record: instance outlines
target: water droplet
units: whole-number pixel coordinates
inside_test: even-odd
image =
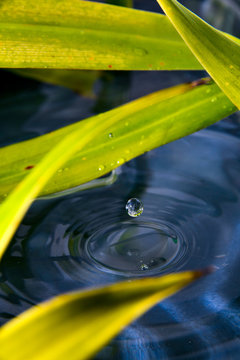
[[[122,158],[120,158],[117,162],[118,165],[120,165],[124,163],[126,161]]]
[[[103,166],[105,165],[99,165],[98,169],[99,171],[103,171],[105,167]]]
[[[135,198],[130,198],[132,199],[129,199],[126,205],[126,209],[128,213],[128,215],[132,217],[136,217],[142,214],[144,208],[142,203],[139,199]]]
[[[109,138],[113,138],[113,133],[110,133],[108,134]]]
[[[61,173],[63,170],[64,169],[58,169],[58,173]]]
[[[67,167],[62,170],[64,171],[68,171],[70,169]]]
[[[215,102],[217,99],[218,98],[214,97],[211,99],[211,102]]]
[[[145,49],[141,48],[135,48],[134,51],[137,55],[147,55],[148,53],[149,52]]]
[[[140,267],[141,270],[144,271],[149,269],[148,265],[146,264],[141,264]]]

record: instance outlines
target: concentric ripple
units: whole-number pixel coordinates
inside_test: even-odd
[[[62,292],[138,277],[156,275],[188,269],[195,269],[213,265],[218,269],[214,274],[196,283],[153,309],[132,325],[96,356],[96,359],[202,359],[238,359],[233,349],[239,348],[240,279],[239,275],[240,265],[240,141],[237,135],[238,130],[228,122],[223,123],[155,150],[123,166],[116,182],[103,188],[92,189],[61,198],[36,202],[21,226],[11,247],[5,257],[0,269],[1,283],[0,289],[1,303],[0,319],[2,323],[31,305]],[[129,198],[139,198],[144,206],[144,212],[137,218],[130,218],[124,208]]]
[[[109,271],[118,271],[123,274],[136,275],[141,271],[148,271],[155,272],[164,269],[173,262],[184,245],[172,231],[165,226],[161,226],[158,222],[142,222],[127,221],[110,226],[106,229],[102,229],[88,238],[86,247],[86,251],[100,269],[104,271],[104,267]]]

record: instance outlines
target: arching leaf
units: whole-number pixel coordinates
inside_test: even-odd
[[[102,114],[90,118],[84,121],[90,123],[94,127],[111,119],[111,125],[105,132],[100,132],[94,140],[72,156],[65,166],[55,173],[52,179],[41,191],[41,196],[54,193],[77,186],[96,178],[109,172],[125,162],[149,150],[187,135],[207,126],[229,115],[237,110],[221,91],[216,84],[203,80],[191,83],[180,85],[154,93]],[[39,162],[61,139],[72,131],[79,131],[83,124],[79,122],[37,138],[9,146],[0,149],[1,166],[0,171],[0,200],[4,199],[9,193]],[[109,138],[109,132],[113,135]]]
[[[240,46],[239,41],[233,39],[233,37],[226,36],[222,33],[209,25],[196,15],[187,9],[176,0],[157,0],[162,8],[193,53],[202,65],[209,73],[223,91],[236,106],[240,108],[240,53]]]

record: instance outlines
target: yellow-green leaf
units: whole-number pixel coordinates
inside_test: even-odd
[[[199,61],[224,92],[235,105],[240,108],[240,53],[240,44],[230,37],[225,35],[208,24],[187,9],[176,0],[157,0],[160,5],[175,27],[186,43]]]
[[[2,0],[0,6],[0,67],[9,68],[40,68],[73,69],[141,70],[161,69],[165,70],[176,69],[202,69],[202,67],[165,16],[157,14],[116,6],[92,2],[75,0],[43,0],[39,1],[31,0]]]
[[[90,118],[84,121],[95,127],[101,123],[112,122],[107,130],[102,132],[82,150],[73,155],[66,165],[57,171],[41,192],[41,195],[51,194],[80,185],[107,173],[127,161],[149,150],[187,135],[212,124],[237,110],[216,84],[201,79],[201,81],[180,85],[151,94],[110,111]],[[9,193],[39,162],[45,154],[65,136],[72,131],[81,131],[83,123],[79,122],[37,138],[0,149],[1,166],[0,171],[0,200],[4,199]]]
[[[167,275],[160,278],[146,278],[129,282],[124,282],[96,289],[62,295],[29,310],[8,323],[0,329],[0,360],[7,360],[82,360],[94,355],[104,345],[127,325],[146,311],[155,304],[178,291],[204,273],[197,271]]]
[[[82,149],[87,143],[94,139],[111,125],[113,121],[110,117],[103,122],[82,121],[79,125],[78,129],[72,130],[63,137],[61,141],[59,140],[53,149],[48,152],[34,169],[13,191],[0,207],[0,260],[19,224],[33,200],[39,193],[55,172],[78,150]]]

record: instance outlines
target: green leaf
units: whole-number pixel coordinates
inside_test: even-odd
[[[68,69],[146,70],[153,69],[169,70],[174,69],[202,69],[202,67],[165,16],[121,7],[85,1],[73,0],[43,0],[39,1],[31,0],[2,0],[0,15],[0,67],[9,68],[45,68]]]
[[[0,329],[0,360],[43,360],[78,360],[87,359],[93,355],[128,324],[160,301],[178,291],[204,273],[197,271],[167,275],[160,278],[147,278],[119,283],[101,288],[62,295],[29,310],[8,323]]]
[[[225,35],[219,31],[212,27],[175,0],[157,0],[160,5],[175,27],[201,64],[209,73],[219,86],[234,104],[239,108],[240,108],[240,53],[240,47],[239,40],[233,40],[233,38]]]
[[[37,80],[43,82],[45,82],[66,87],[81,94],[81,95],[93,97],[94,95],[93,90],[93,86],[95,82],[100,76],[101,72],[97,71],[90,71],[68,70],[42,69],[15,69],[11,71],[21,76]]]
[[[36,197],[52,176],[77,150],[81,150],[88,143],[95,139],[113,124],[114,120],[110,117],[103,122],[89,121],[83,121],[79,123],[78,129],[72,129],[57,141],[56,145],[52,148],[53,143],[47,153],[32,172],[21,182],[17,186],[0,207],[0,260],[18,226],[33,200]],[[25,153],[26,159],[28,159],[29,152]],[[29,170],[28,166],[25,171]]]
[[[74,155],[62,168],[56,171],[51,181],[47,183],[40,195],[52,194],[82,184],[105,174],[127,161],[149,150],[187,135],[208,126],[229,115],[237,110],[215,83],[209,83],[206,79],[190,83],[181,85],[154,93],[107,112],[63,128],[40,137],[0,149],[1,166],[0,171],[0,199],[3,200],[9,193],[32,169],[61,139],[72,131],[81,131],[83,124],[88,123],[93,127],[106,122],[110,124],[108,129],[103,132],[99,132],[97,137]],[[108,137],[111,132],[112,137]]]

